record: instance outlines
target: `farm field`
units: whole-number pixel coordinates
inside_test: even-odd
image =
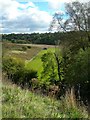
[[[35,56],[44,48],[48,48],[52,50],[54,50],[52,49],[56,46],[52,45],[45,45],[31,44],[18,44],[6,42],[3,42],[2,47],[2,51],[5,56],[9,56],[8,55],[10,56],[17,57],[21,58],[25,60],[29,60]],[[23,47],[27,48],[25,49],[27,50],[23,50]]]
[[[55,45],[51,45],[39,44],[24,44],[22,45],[29,46],[42,48],[51,48],[55,47]],[[23,44],[19,44],[17,45],[21,45]]]

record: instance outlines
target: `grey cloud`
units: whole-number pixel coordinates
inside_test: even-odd
[[[5,6],[7,6],[5,7],[9,9],[6,9],[3,7],[1,8],[3,9],[0,9],[1,14],[0,15],[0,24],[2,24],[2,31],[3,33],[18,32],[30,32],[35,31],[33,32],[38,31],[47,31],[48,27],[49,27],[52,16],[47,13],[48,12],[38,10],[37,6],[33,7],[33,9],[30,8],[26,9],[29,4],[29,3],[25,6],[23,11],[19,9],[18,8],[18,7],[22,7],[22,5],[20,3],[10,0],[5,1],[7,2],[3,1],[5,2],[1,2],[3,6]],[[15,5],[12,4],[15,3]],[[10,2],[10,7],[9,5]]]
[[[33,17],[23,16],[22,17],[18,17],[18,19],[14,20],[10,20],[12,21],[5,19],[3,20],[3,24],[2,24],[4,29],[3,33],[4,31],[6,34],[6,30],[8,32],[13,32],[11,31],[16,32],[29,32],[30,30],[30,32],[39,30],[40,31],[44,31],[45,30],[46,31],[49,26],[49,24],[48,24],[43,21],[44,22],[38,21],[37,22],[33,19],[31,18]]]

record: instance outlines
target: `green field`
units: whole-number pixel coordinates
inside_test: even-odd
[[[28,69],[32,69],[38,71],[38,78],[40,78],[40,75],[43,69],[41,58],[43,54],[50,52],[52,52],[52,54],[55,50],[55,48],[49,48],[46,50],[42,50],[35,56],[37,57],[35,57],[31,60],[30,61],[26,61],[26,68]]]

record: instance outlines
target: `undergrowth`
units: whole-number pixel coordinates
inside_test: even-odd
[[[2,117],[5,118],[89,118],[88,113],[85,107],[79,106],[77,106],[76,101],[72,95],[71,96],[70,92],[67,92],[66,96],[62,97],[61,100],[57,100],[54,98],[46,97],[48,96],[37,95],[28,90],[23,89],[23,90],[19,87],[13,84],[14,85],[10,84],[12,85],[3,85],[2,88],[2,93],[3,91],[2,98]]]

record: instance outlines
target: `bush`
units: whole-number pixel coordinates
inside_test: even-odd
[[[6,57],[8,58],[3,58],[3,71],[5,71],[9,79],[10,79],[15,83],[21,85],[22,83],[22,86],[26,85],[27,83],[30,87],[31,82],[29,81],[33,78],[37,78],[37,71],[32,70],[28,70],[25,68],[25,64],[24,61],[23,61],[20,59],[13,58],[11,57]]]
[[[25,62],[20,59],[18,59],[10,57],[6,57],[4,58],[3,59],[3,71],[5,71],[8,76],[8,78],[12,79],[14,74],[18,71],[20,71],[24,69],[24,65],[26,65],[23,63]]]
[[[37,78],[37,71],[32,70],[28,69],[30,70],[27,69],[24,69],[24,77],[22,78],[23,80],[23,85],[28,84],[29,88],[30,87],[32,83],[31,80],[33,78]]]
[[[23,51],[26,51],[27,49],[26,45],[25,47],[24,45],[22,48]]]
[[[30,47],[32,46],[27,46],[28,49],[32,48]]]

